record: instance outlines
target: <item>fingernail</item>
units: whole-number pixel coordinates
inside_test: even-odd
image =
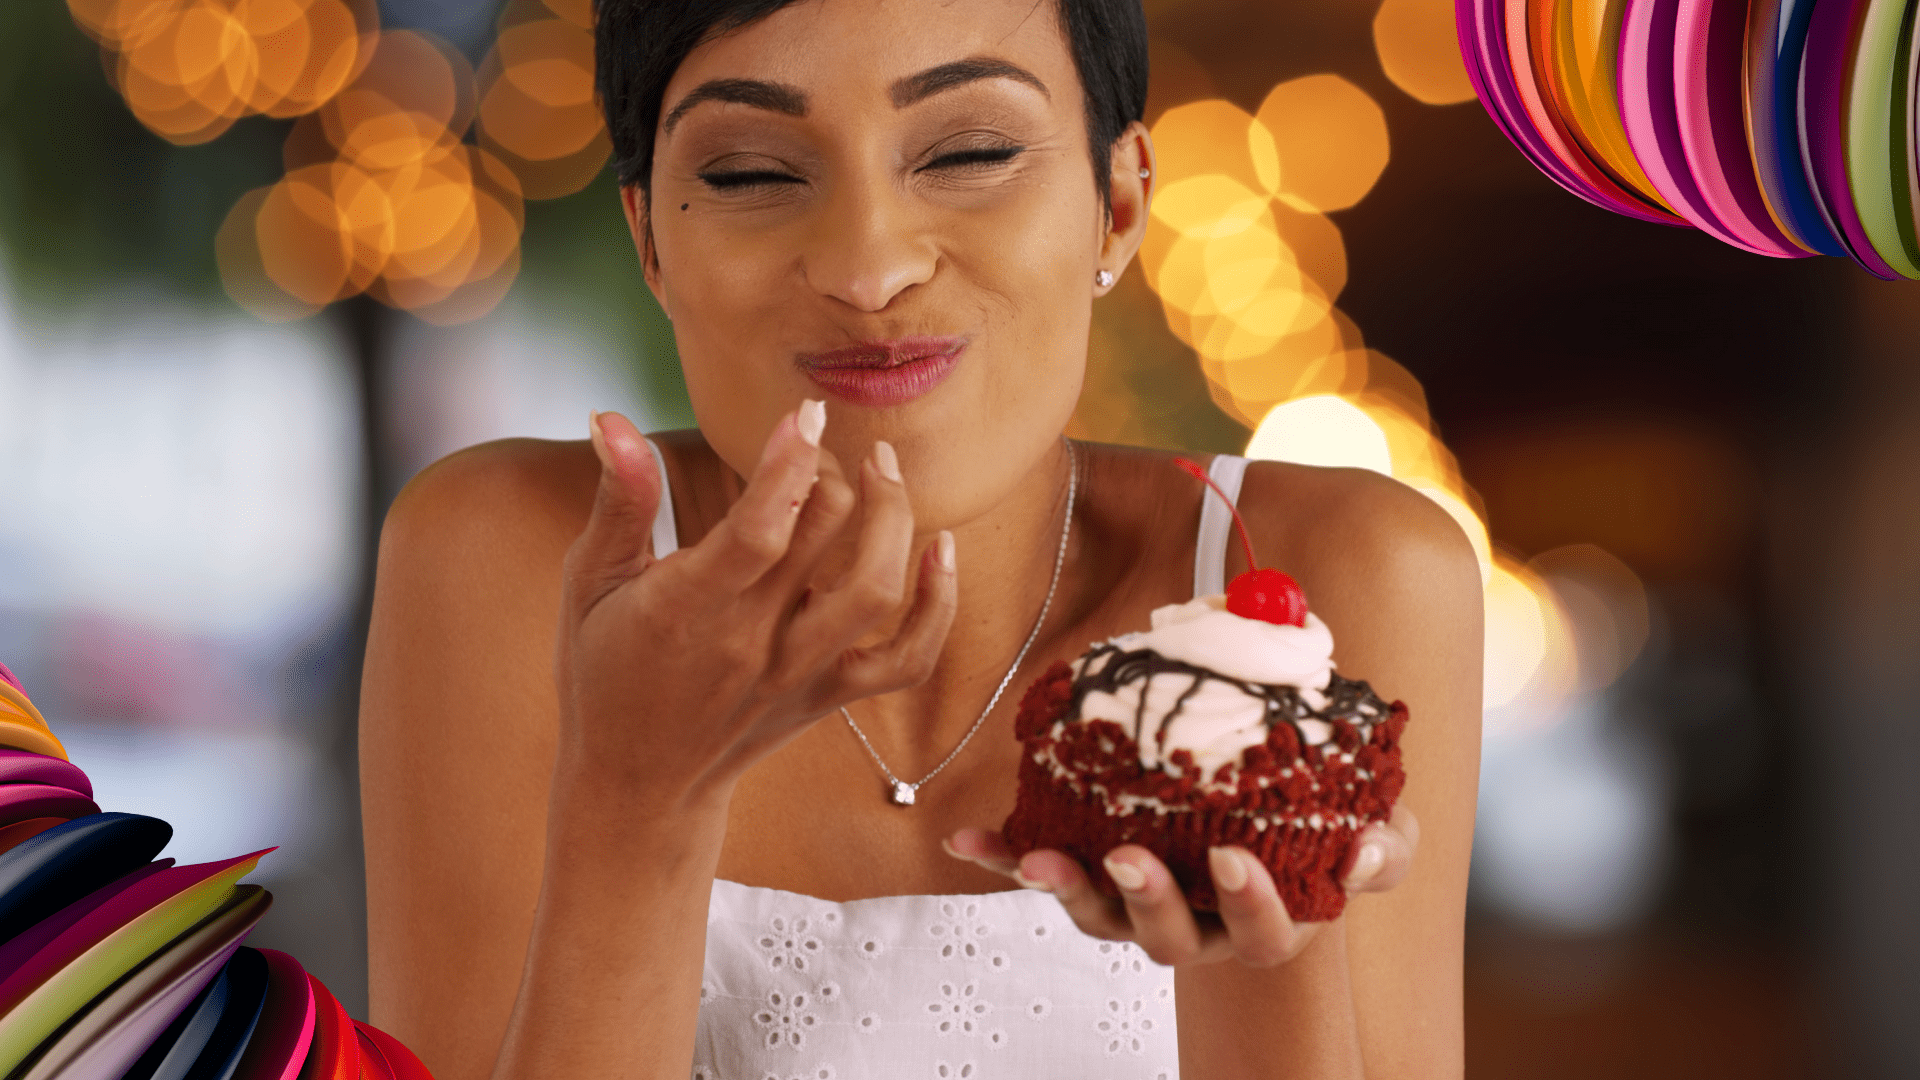
[[[1142,869],[1109,857],[1102,861],[1109,875],[1122,890],[1133,892],[1143,889],[1146,884],[1146,876]]]
[[[1053,890],[1050,885],[1028,878],[1022,873],[1016,869],[1012,875],[1013,880],[1024,888],[1052,894]]]
[[[1384,865],[1385,859],[1384,851],[1379,845],[1370,843],[1362,847],[1347,878],[1347,888],[1352,889],[1361,888],[1374,878]]]
[[[955,542],[950,531],[943,530],[939,535],[937,542],[937,556],[942,569],[949,573],[953,573],[956,568]]]
[[[1211,873],[1217,887],[1221,890],[1231,893],[1238,893],[1245,889],[1250,879],[1250,872],[1245,860],[1237,853],[1224,847],[1211,847],[1208,854]]]
[[[967,859],[968,857],[962,855],[955,850],[946,838],[941,838],[939,842],[943,851],[950,856],[959,859]]]
[[[819,447],[826,421],[824,401],[810,399],[803,402],[798,411],[797,420],[798,431],[803,440],[812,446]]]
[[[902,480],[895,449],[887,442],[883,440],[874,442],[873,457],[877,468],[884,477],[897,483]]]
[[[604,463],[608,457],[604,441],[604,435],[600,426],[600,412],[596,410],[590,410],[589,428],[590,432],[590,441],[599,459]]]

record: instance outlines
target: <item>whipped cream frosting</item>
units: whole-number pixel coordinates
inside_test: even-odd
[[[1110,644],[1123,651],[1150,649],[1164,657],[1204,668],[1246,683],[1296,686],[1309,706],[1320,708],[1333,671],[1331,632],[1315,614],[1307,613],[1304,626],[1273,624],[1227,612],[1224,595],[1217,594],[1154,610],[1150,630],[1112,638]],[[1139,717],[1138,746],[1142,767],[1156,768],[1175,750],[1186,749],[1206,779],[1222,765],[1237,761],[1244,749],[1267,741],[1267,702],[1226,681],[1194,678],[1186,673],[1162,672],[1118,686],[1113,692],[1089,691],[1080,702],[1081,719],[1107,719],[1133,730]],[[1302,738],[1310,744],[1323,741],[1330,732],[1308,731],[1303,723]],[[1076,677],[1087,674],[1084,658],[1074,663]],[[1095,673],[1109,661],[1103,654],[1095,659]]]

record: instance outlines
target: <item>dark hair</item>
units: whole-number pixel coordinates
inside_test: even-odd
[[[667,84],[687,55],[712,35],[738,29],[791,4],[796,0],[596,0],[596,87],[614,148],[613,165],[620,185],[648,187],[656,132]],[[1148,38],[1142,0],[1035,0],[1055,4],[1085,93],[1087,128],[1096,187],[1105,203],[1110,197],[1111,149],[1129,124],[1144,116],[1148,76]]]

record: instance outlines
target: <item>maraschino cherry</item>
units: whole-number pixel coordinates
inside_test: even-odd
[[[1284,625],[1304,626],[1308,607],[1303,590],[1291,576],[1275,568],[1256,568],[1239,574],[1226,587],[1226,606],[1228,611],[1239,616]],[[1234,504],[1202,468],[1186,458],[1174,458],[1177,465],[1212,489],[1225,503],[1233,517],[1249,567],[1257,567],[1247,530]]]

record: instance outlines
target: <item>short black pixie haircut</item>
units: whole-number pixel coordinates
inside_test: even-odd
[[[638,185],[648,194],[655,136],[667,83],[688,54],[711,36],[739,29],[797,1],[791,0],[596,0],[596,87],[614,148],[613,164],[620,186]],[[1095,183],[1105,205],[1110,205],[1111,150],[1129,124],[1144,117],[1148,81],[1148,37],[1142,0],[1036,0],[1035,6],[1054,4],[1085,92],[1087,126]]]

